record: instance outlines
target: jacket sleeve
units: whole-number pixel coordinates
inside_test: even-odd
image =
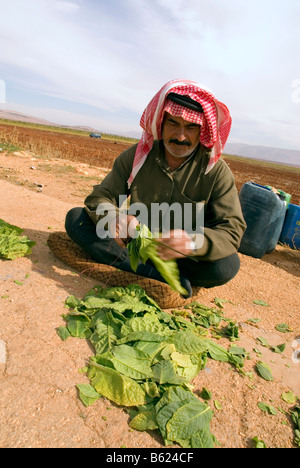
[[[84,204],[86,211],[95,224],[104,216],[96,211],[101,204],[105,209],[107,213],[107,219],[109,219],[109,215],[114,216],[119,210],[121,202],[127,198],[129,194],[129,190],[127,185],[127,181],[130,175],[134,158],[136,145],[121,153],[114,163],[111,171],[99,185],[94,186],[93,191],[85,200]]]
[[[211,180],[209,184],[211,187],[211,192],[205,206],[204,223],[204,240],[202,236],[202,247],[195,251],[195,255],[201,256],[201,260],[214,261],[228,256],[234,253],[238,250],[243,234],[246,228],[246,224],[244,220],[238,194],[233,175],[227,165],[224,161],[221,161],[215,174],[210,176]],[[197,238],[195,238],[196,244],[197,246]],[[201,245],[201,239],[198,244]]]

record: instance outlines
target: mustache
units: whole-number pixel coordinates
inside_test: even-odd
[[[169,140],[169,143],[175,143],[175,145],[182,146],[192,146],[190,142],[188,141],[180,141],[175,138],[171,138],[173,139]]]

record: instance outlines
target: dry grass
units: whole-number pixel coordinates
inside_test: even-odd
[[[112,138],[109,140],[105,138],[99,139],[90,138],[87,134],[83,135],[65,133],[61,131],[57,132],[43,129],[31,128],[2,124],[0,120],[0,145],[12,145],[18,149],[22,149],[33,154],[36,157],[47,159],[66,159],[70,161],[86,163],[90,165],[101,167],[111,167],[116,157],[131,145],[130,143]]]
[[[15,127],[12,127],[11,130],[0,129],[0,144],[3,150],[10,152],[18,151],[22,149],[33,153],[35,157],[39,157],[47,159],[54,158],[60,158],[64,157],[61,151],[57,148],[53,147],[50,141],[39,140],[34,137],[28,137],[24,142],[24,138],[21,138],[19,133]]]

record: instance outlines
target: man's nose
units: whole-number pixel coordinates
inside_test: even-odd
[[[178,129],[177,127],[176,136],[177,140],[181,142],[185,141],[186,137],[185,131],[184,127],[179,127]]]

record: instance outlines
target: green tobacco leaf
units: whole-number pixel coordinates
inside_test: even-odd
[[[276,346],[272,346],[271,349],[274,352],[280,354],[284,351],[286,347],[286,343],[282,343],[282,344]]]
[[[252,439],[253,445],[254,443],[254,448],[266,448],[266,444],[256,436]]]
[[[270,305],[265,302],[266,301],[260,300],[254,300],[253,303],[257,305],[265,306],[269,306]]]
[[[23,231],[24,230],[14,225],[12,225],[8,223],[1,219],[0,220],[0,234],[3,235],[7,235],[7,236],[13,233],[16,235],[20,235]]]
[[[179,269],[176,260],[162,260],[156,252],[157,247],[154,243],[149,246],[147,251],[149,258],[152,262],[161,275],[173,290],[178,292],[179,294],[186,295],[187,291],[183,288],[180,282]]]
[[[282,333],[286,333],[294,331],[289,327],[289,325],[285,323],[279,323],[281,324],[277,324],[275,327],[276,330]]]
[[[193,312],[192,321],[196,324],[204,327],[205,328],[209,328],[212,326],[218,326],[223,319],[222,315],[223,313],[222,311],[217,309],[206,306],[197,302],[195,302],[186,307],[191,307]]]
[[[95,348],[97,355],[105,352],[112,349],[115,345],[119,337],[122,324],[119,320],[115,318],[111,311],[102,312],[94,322],[94,332],[89,339]]]
[[[276,415],[277,413],[276,409],[271,405],[269,405],[263,402],[258,402],[258,407],[263,411],[268,413],[272,415]]]
[[[211,433],[208,425],[202,429],[198,430],[195,434],[192,435],[191,440],[191,447],[194,448],[214,448],[215,446],[214,438]]]
[[[155,356],[165,345],[163,342],[159,341],[153,341],[155,342],[147,341],[137,341],[134,346],[137,349],[141,350],[150,360],[152,362]]]
[[[219,298],[215,297],[217,298],[214,298],[214,302],[219,308],[223,308],[223,304],[226,303],[230,302],[232,305],[233,303],[228,300]]]
[[[91,333],[89,328],[90,322],[86,317],[82,316],[72,316],[68,322],[67,328],[70,333],[73,337],[84,338],[85,338],[89,337]]]
[[[212,414],[211,410],[205,404],[201,403],[198,399],[190,390],[186,390],[178,386],[172,386],[163,395],[159,402],[155,405],[156,415],[156,419],[162,436],[167,444],[174,440],[183,447],[189,448],[190,447],[214,447],[214,442],[213,437],[210,432],[209,424]]]
[[[155,411],[154,409],[143,412],[139,413],[130,421],[129,425],[130,427],[139,431],[152,430],[158,429],[158,425],[156,419]]]
[[[209,406],[204,403],[192,401],[185,404],[176,410],[172,417],[168,422],[166,426],[167,428],[167,436],[168,440],[176,441],[180,440],[184,440],[189,438],[198,431],[202,429],[207,427],[212,417],[212,412]]]
[[[289,410],[291,418],[294,424],[294,444],[300,447],[300,406],[298,405],[297,404],[294,408]]]
[[[261,320],[260,318],[248,318],[246,322],[247,322],[255,324],[259,323]]]
[[[225,348],[211,340],[207,339],[204,340],[207,344],[207,348],[209,356],[213,359],[219,361],[224,362],[228,362],[229,360],[229,354]]]
[[[90,290],[83,298],[83,302],[90,297],[97,297],[109,299],[113,301],[117,301],[121,299],[120,298],[126,294],[126,289],[123,287],[108,287],[106,288],[102,286],[96,286]]]
[[[9,236],[0,235],[0,257],[9,260],[15,260],[16,258],[20,258],[32,254],[32,247],[36,245],[35,241],[30,241],[26,236],[18,237],[11,233]]]
[[[148,381],[140,385],[142,386],[142,387],[150,397],[151,398],[155,398],[160,396],[159,388],[154,381]]]
[[[174,367],[171,361],[161,361],[156,364],[152,367],[154,380],[156,381],[160,384],[171,383],[169,384],[179,385],[187,381],[187,379],[178,375],[176,372]]]
[[[283,393],[282,394],[280,398],[287,403],[292,405],[293,404],[296,402],[296,397],[292,391],[288,391]]]
[[[164,360],[171,360],[171,357],[172,353],[176,352],[176,348],[175,348],[174,344],[165,342],[163,342],[161,346],[161,348],[153,360],[153,364],[154,364],[159,361]]]
[[[153,298],[146,294],[145,290],[139,285],[137,284],[130,284],[125,287],[125,293],[129,295],[134,296],[138,298],[143,302],[149,305],[152,305],[156,310],[157,311],[161,311],[159,305],[155,302]]]
[[[93,404],[97,399],[99,399],[101,395],[96,391],[92,385],[88,384],[77,384],[76,387],[78,388],[79,392],[79,396],[81,400],[85,406],[89,406]]]
[[[155,342],[163,342],[166,338],[162,336],[148,331],[136,331],[138,332],[133,332],[118,340],[118,344],[122,344],[130,342],[142,341]]]
[[[231,341],[235,341],[239,339],[239,329],[238,325],[234,322],[233,321],[229,321],[228,325],[225,327],[224,331],[224,335]]]
[[[136,238],[132,239],[128,246],[127,246],[132,269],[136,271],[140,259],[144,264],[149,258],[161,275],[172,289],[184,295],[186,294],[186,290],[181,285],[179,275],[178,263],[174,260],[163,261],[158,255],[156,250],[158,246],[150,239],[153,239],[153,235],[145,224],[137,227],[139,234]]]
[[[221,404],[218,400],[214,400],[214,405],[217,410],[221,410],[222,409],[222,405]]]
[[[245,348],[233,346],[228,350],[228,358],[231,363],[239,367],[243,367],[244,365],[245,360],[248,354],[245,349]]]
[[[158,423],[159,428],[163,438],[167,441],[167,430],[166,426],[168,422],[171,418],[177,409],[188,402],[195,401],[193,402],[198,402],[197,398],[190,390],[186,390],[179,386],[171,386],[163,395],[159,401],[155,406],[156,415],[156,419]],[[184,446],[184,442],[180,441],[180,445]]]
[[[203,339],[199,337],[193,333],[188,331],[178,331],[173,335],[171,339],[173,344],[175,345],[176,351],[182,354],[196,354],[204,352],[208,349],[208,340]]]
[[[187,379],[186,380],[190,382],[191,381],[199,374],[200,370],[204,369],[207,359],[206,353],[200,353],[196,355],[191,355],[190,358],[191,364],[185,367],[181,367],[178,363],[177,366],[177,374],[178,374],[183,377]]]
[[[153,377],[153,372],[150,366],[150,362],[146,355],[141,351],[130,346],[124,345],[119,345],[114,348],[113,353],[114,358],[112,360],[115,369],[124,375],[136,380],[149,379]]]
[[[137,313],[146,311],[153,312],[157,309],[154,305],[148,304],[139,299],[138,297],[129,295],[125,295],[118,301],[117,301],[110,305],[110,308],[118,312],[122,313],[128,310],[134,313]]]
[[[59,337],[64,341],[69,337],[71,336],[71,335],[68,329],[64,326],[61,326],[57,328],[56,331]]]
[[[168,327],[160,322],[157,316],[151,313],[147,313],[142,317],[134,317],[126,321],[126,323],[122,326],[121,333],[122,336],[125,336],[133,332],[144,331],[148,331],[163,336],[167,336],[172,333]]]
[[[156,417],[157,422],[161,433],[163,438],[166,440],[167,438],[167,430],[166,426],[168,422],[171,418],[177,409],[181,407],[185,402],[185,400],[181,401],[183,400],[176,399],[178,400],[168,402],[157,412]]]
[[[191,359],[189,355],[182,354],[177,352],[173,352],[171,355],[171,359],[179,366],[185,368],[186,368],[192,365]]]
[[[272,374],[270,367],[265,363],[261,361],[259,361],[256,365],[256,369],[258,373],[264,380],[268,381],[272,381],[274,380]]]
[[[229,354],[235,355],[246,356],[247,354],[247,353],[246,349],[242,347],[232,346],[231,346],[228,351]]]
[[[210,400],[212,397],[212,392],[210,391],[205,387],[204,386],[200,394],[200,397],[205,400]]]
[[[94,297],[91,296],[81,302],[81,306],[83,306],[87,309],[96,309],[111,308],[113,303],[108,299],[106,298]]]
[[[136,381],[126,376],[121,375],[118,371],[92,362],[90,365],[88,376],[91,380],[92,386],[102,395],[116,403],[123,406],[138,406],[146,403],[146,393]]]
[[[267,340],[263,337],[257,337],[256,340],[258,343],[265,347],[269,347],[269,344]]]
[[[19,236],[23,231],[23,229],[5,222],[4,220],[0,219],[0,257],[9,260],[13,260],[31,254],[32,250],[32,247],[36,245],[35,241],[31,241],[27,236]]]
[[[65,304],[68,308],[73,309],[80,305],[81,301],[73,295],[70,295],[65,302]]]
[[[164,393],[162,397],[158,403],[156,404],[155,409],[157,414],[163,407],[165,405],[171,402],[176,401],[185,401],[185,400],[198,402],[199,401],[197,397],[189,390],[185,389],[180,386],[170,386]]]

